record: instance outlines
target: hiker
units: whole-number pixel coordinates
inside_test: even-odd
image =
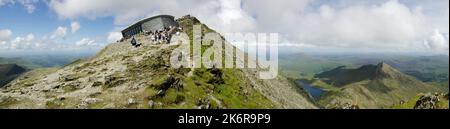
[[[151,41],[153,41],[153,43],[156,39],[154,34],[152,34],[151,37]]]

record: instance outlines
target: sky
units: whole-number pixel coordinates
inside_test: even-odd
[[[167,14],[179,17],[189,14],[196,17],[205,24],[221,33],[230,33],[235,32],[244,33],[248,32],[255,33],[279,33],[281,43],[280,49],[293,52],[324,51],[349,52],[379,52],[437,54],[449,54],[449,0],[282,0],[192,0],[99,0],[0,0],[0,53],[61,52],[67,52],[98,51],[106,45],[121,38],[120,30],[140,19],[161,14]]]

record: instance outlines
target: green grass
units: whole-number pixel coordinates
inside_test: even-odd
[[[144,104],[148,103],[149,96],[155,102],[163,103],[162,107],[157,106],[154,108],[183,109],[195,108],[200,101],[205,101],[210,103],[212,109],[219,108],[244,109],[251,108],[273,108],[274,104],[257,91],[256,91],[248,84],[243,83],[241,74],[235,69],[222,69],[224,82],[216,85],[216,81],[209,81],[214,78],[214,76],[209,69],[196,69],[193,76],[189,77],[184,77],[176,74],[174,77],[181,77],[183,82],[183,88],[179,90],[172,88],[167,89],[163,97],[151,97],[156,95],[158,87],[158,84],[162,83],[165,77],[159,79],[155,79],[144,91],[143,96],[147,96],[144,100]],[[143,105],[145,108],[149,108],[148,105]],[[217,98],[215,100],[211,97]]]
[[[44,75],[47,75],[57,70],[59,68],[40,68],[28,72],[26,76],[26,78],[24,78],[16,83],[17,86],[20,87],[28,87],[33,85],[37,82],[41,80]]]
[[[177,101],[176,101],[178,96],[182,96],[183,94],[179,92],[176,91],[176,89],[169,89],[166,91],[166,95],[162,98],[161,99],[160,98],[161,102],[171,104],[178,104],[181,102]]]
[[[88,105],[88,109],[102,109],[105,105],[106,107],[106,103],[96,103]]]
[[[442,109],[449,109],[449,100],[443,100],[441,97],[442,102],[441,100],[438,104],[438,107]]]
[[[449,81],[447,80],[448,81],[440,82],[429,82],[428,84],[435,86],[443,91],[449,91]]]
[[[416,96],[410,100],[405,102],[406,103],[400,104],[396,104],[392,106],[392,109],[413,109],[417,101],[418,99],[419,101],[420,96]]]
[[[224,76],[225,84],[222,84],[215,87],[217,88],[214,93],[217,98],[218,99],[223,100],[223,103],[231,108],[241,109],[244,108],[273,108],[273,103],[270,101],[257,91],[248,84],[243,83],[249,81],[242,81],[243,75],[239,74],[236,69],[225,69],[224,72]]]
[[[16,104],[18,101],[16,99],[9,97],[8,98],[4,98],[4,99],[0,101],[0,109],[5,109],[12,105]]]
[[[72,92],[77,90],[74,86],[68,85],[67,85],[62,88],[65,94],[66,93]]]
[[[56,100],[47,101],[46,104],[47,109],[58,109],[62,108],[65,104],[64,101],[58,100],[54,99]]]
[[[414,109],[414,107],[417,101],[420,99],[421,95],[416,95],[418,96],[415,96],[409,100],[402,104],[396,104],[391,107],[393,109]],[[440,100],[437,104],[438,109],[449,109],[449,101],[441,96],[440,99]]]
[[[310,78],[317,74],[334,68],[338,66],[346,66],[349,68],[355,68],[363,65],[372,64],[376,64],[383,61],[404,73],[415,77],[420,80],[448,90],[448,73],[449,69],[448,60],[448,56],[417,56],[393,54],[322,54],[324,55],[305,54],[280,55],[279,61],[280,67],[283,74],[290,78],[296,79],[305,78]]]

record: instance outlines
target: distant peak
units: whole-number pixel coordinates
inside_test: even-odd
[[[390,68],[392,67],[388,64],[384,62],[380,62],[377,66],[377,67],[382,69],[386,68]]]
[[[397,70],[396,69],[392,67],[388,64],[384,62],[380,62],[377,66],[377,68],[375,74],[375,78],[393,78],[398,77],[402,75],[402,73]]]

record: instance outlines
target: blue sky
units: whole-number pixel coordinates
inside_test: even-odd
[[[448,31],[449,17],[449,0],[285,0],[281,1],[271,0],[169,0],[165,1],[155,0],[23,0],[0,0],[0,54],[13,52],[22,53],[33,51],[97,51],[109,43],[120,38],[120,29],[142,18],[160,14],[169,14],[178,17],[189,14],[195,16],[209,26],[222,33],[233,32],[262,32],[279,33],[282,46],[293,52],[314,51],[355,51],[423,53],[432,54],[448,54],[449,48]],[[71,25],[75,23],[80,26],[73,28]]]
[[[114,28],[113,19],[112,17],[105,17],[97,19],[88,19],[84,18],[70,19],[63,19],[59,18],[57,14],[51,10],[45,2],[38,2],[34,4],[35,8],[31,13],[26,10],[21,4],[17,3],[4,5],[0,7],[0,29],[9,29],[12,33],[10,37],[12,41],[16,37],[24,37],[29,34],[33,34],[36,39],[38,39],[46,36],[49,37],[53,34],[58,27],[67,28],[65,36],[58,39],[53,39],[59,44],[65,44],[70,45],[82,40],[84,38],[88,38],[98,43],[107,43],[106,37],[108,36],[108,32]],[[76,22],[82,27],[72,34],[71,29],[71,23]],[[15,50],[18,51],[37,51],[36,50],[29,50]]]

